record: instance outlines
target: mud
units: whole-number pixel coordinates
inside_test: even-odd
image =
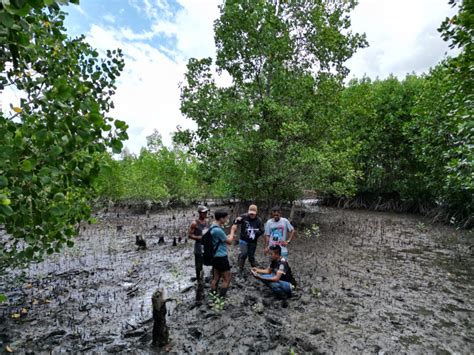
[[[31,267],[24,272],[10,272],[0,280],[0,290],[8,295],[9,303],[0,305],[0,345],[19,353],[58,352],[132,352],[256,353],[398,354],[402,353],[469,354],[474,352],[474,291],[473,233],[460,232],[446,226],[431,226],[423,219],[407,215],[342,210],[303,206],[292,215],[307,226],[317,222],[320,228],[311,232],[300,227],[297,240],[290,247],[290,264],[300,284],[287,308],[273,298],[267,288],[248,275],[235,276],[222,310],[210,307],[207,301],[200,305],[195,305],[194,265],[192,243],[185,243],[185,231],[193,216],[191,210],[173,210],[136,215],[112,211],[100,214],[96,225],[84,225],[74,248]],[[151,297],[159,285],[168,290],[168,321],[171,343],[165,348],[151,347],[152,320]],[[135,245],[135,234],[144,234],[147,250],[139,250]],[[236,265],[238,246],[229,247],[231,264]],[[257,259],[263,267],[268,262],[259,244]],[[160,237],[164,237],[165,244],[158,244]],[[178,245],[172,246],[175,237]]]

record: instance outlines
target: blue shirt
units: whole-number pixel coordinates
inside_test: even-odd
[[[211,227],[213,227],[211,231],[212,238],[212,242],[214,247],[217,245],[218,241],[221,241],[214,256],[217,257],[222,257],[227,256],[227,247],[225,242],[227,239],[227,237],[224,231],[221,227],[214,223]]]

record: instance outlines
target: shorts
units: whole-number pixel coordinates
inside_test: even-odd
[[[217,270],[221,272],[223,272],[230,271],[231,269],[227,255],[222,257],[214,257],[213,259],[212,266]]]

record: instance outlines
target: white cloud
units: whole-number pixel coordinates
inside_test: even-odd
[[[386,77],[391,73],[401,77],[412,71],[419,73],[426,71],[442,59],[448,48],[447,44],[441,39],[437,29],[443,20],[455,12],[448,4],[446,0],[361,0],[352,15],[352,31],[357,32],[366,32],[370,48],[360,49],[348,63],[351,72],[350,77],[360,77],[366,74],[371,77]]]
[[[94,25],[87,36],[88,42],[93,46],[99,48],[121,48],[124,53],[126,64],[124,71],[119,79],[117,91],[114,97],[115,108],[111,113],[114,118],[125,120],[130,126],[129,134],[130,140],[126,144],[132,152],[138,152],[142,146],[146,146],[146,136],[152,133],[156,127],[163,136],[165,144],[171,143],[171,134],[176,128],[176,124],[185,127],[192,127],[191,123],[183,118],[179,110],[180,100],[180,92],[177,84],[184,79],[185,63],[181,60],[172,60],[161,51],[147,44],[138,42],[131,42],[124,39],[120,32],[105,29]]]
[[[192,57],[215,57],[213,23],[219,13],[218,8],[219,0],[206,1],[178,0],[182,7],[173,20],[169,19],[169,9],[164,1],[156,0],[145,0],[141,3],[135,0],[130,0],[129,3],[144,12],[154,22],[148,31],[137,33],[129,28],[104,28],[97,25],[92,26],[87,37],[88,42],[96,48],[105,49],[121,48],[125,54],[126,67],[119,80],[114,102],[116,107],[111,114],[116,118],[124,120],[129,124],[129,141],[124,144],[133,152],[139,152],[140,148],[146,144],[146,137],[156,129],[161,133],[165,144],[171,144],[171,135],[179,125],[185,128],[195,128],[194,123],[183,117],[180,111],[180,90],[178,86],[184,79],[187,60]],[[159,34],[176,37],[176,49],[162,48],[156,48],[142,42],[153,38]],[[229,75],[216,76],[216,81],[221,85],[228,85],[230,81]]]
[[[108,22],[112,24],[113,24],[117,21],[116,20],[115,16],[114,16],[110,14],[107,14],[103,16],[103,19]]]

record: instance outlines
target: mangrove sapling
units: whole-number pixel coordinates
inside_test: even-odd
[[[218,313],[222,312],[225,306],[225,298],[219,296],[219,295],[212,293],[210,293],[211,302],[210,300],[211,309],[216,313]]]
[[[418,222],[416,226],[417,230],[422,233],[425,233],[427,231],[427,227],[426,227],[425,223],[421,222]]]
[[[320,229],[318,225],[316,224],[312,224],[312,225],[304,230],[303,235],[307,240],[314,238],[316,239],[320,237]]]

